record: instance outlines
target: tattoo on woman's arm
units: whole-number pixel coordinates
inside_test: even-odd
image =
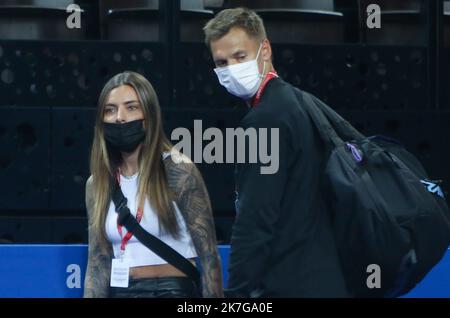
[[[203,267],[202,284],[203,297],[223,297],[222,280],[222,273],[220,259],[217,248],[216,235],[209,197],[207,190],[200,173],[193,163],[183,163],[175,164],[171,159],[165,160],[166,166],[166,170],[169,186],[175,194],[176,201],[185,220]]]
[[[101,246],[98,233],[94,233],[89,227],[88,266],[87,267],[84,288],[84,297],[88,298],[107,297],[109,296],[109,287],[111,260],[111,250],[105,250],[105,248]],[[88,224],[90,225],[92,221],[93,202],[91,189],[92,181],[88,180],[86,187],[86,206],[88,217]]]

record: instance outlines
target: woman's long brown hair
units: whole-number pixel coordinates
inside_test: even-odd
[[[171,151],[172,146],[163,131],[160,107],[155,90],[147,79],[138,73],[130,72],[123,72],[110,79],[101,92],[98,103],[94,135],[90,159],[90,170],[93,182],[92,191],[94,202],[92,217],[90,224],[91,229],[100,236],[100,241],[105,248],[108,243],[106,236],[105,223],[117,170],[122,162],[122,158],[120,152],[107,144],[104,138],[103,122],[104,108],[110,93],[113,89],[123,85],[128,85],[134,89],[137,94],[144,116],[144,127],[146,134],[138,158],[139,173],[138,202],[143,198],[147,198],[158,216],[161,230],[166,231],[175,237],[179,236],[179,229],[170,191],[168,186],[161,153]]]

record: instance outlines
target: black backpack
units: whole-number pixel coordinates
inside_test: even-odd
[[[367,138],[360,133],[334,111],[321,101],[308,93],[297,90],[302,105],[312,119],[322,139],[329,150],[324,175],[324,184],[328,207],[332,215],[332,225],[342,268],[348,289],[354,297],[398,297],[410,291],[442,258],[450,244],[450,214],[442,190],[437,182],[431,180],[418,160],[398,143],[389,138],[377,136]],[[381,286],[369,286],[368,282],[373,266],[379,266]]]

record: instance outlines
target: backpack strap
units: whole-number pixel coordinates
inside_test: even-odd
[[[309,93],[303,92],[303,96],[309,101],[317,107],[325,116],[333,127],[336,133],[343,139],[347,141],[352,140],[360,141],[367,138],[357,130],[347,121],[343,118],[335,111],[328,106],[319,99]]]
[[[330,147],[334,148],[345,143],[338,135],[333,127],[322,111],[316,104],[312,98],[312,95],[305,92],[300,91],[299,89],[295,88],[299,94],[301,94],[303,101],[301,105],[308,114],[316,127],[319,134],[321,138],[329,148]]]

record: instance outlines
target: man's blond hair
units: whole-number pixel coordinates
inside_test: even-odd
[[[219,39],[226,35],[232,27],[238,27],[244,30],[250,38],[252,38],[260,42],[267,38],[263,21],[259,15],[253,11],[246,8],[235,8],[233,9],[226,9],[220,12],[212,19],[207,23],[203,29],[205,34],[205,44],[209,47],[211,42]]]

